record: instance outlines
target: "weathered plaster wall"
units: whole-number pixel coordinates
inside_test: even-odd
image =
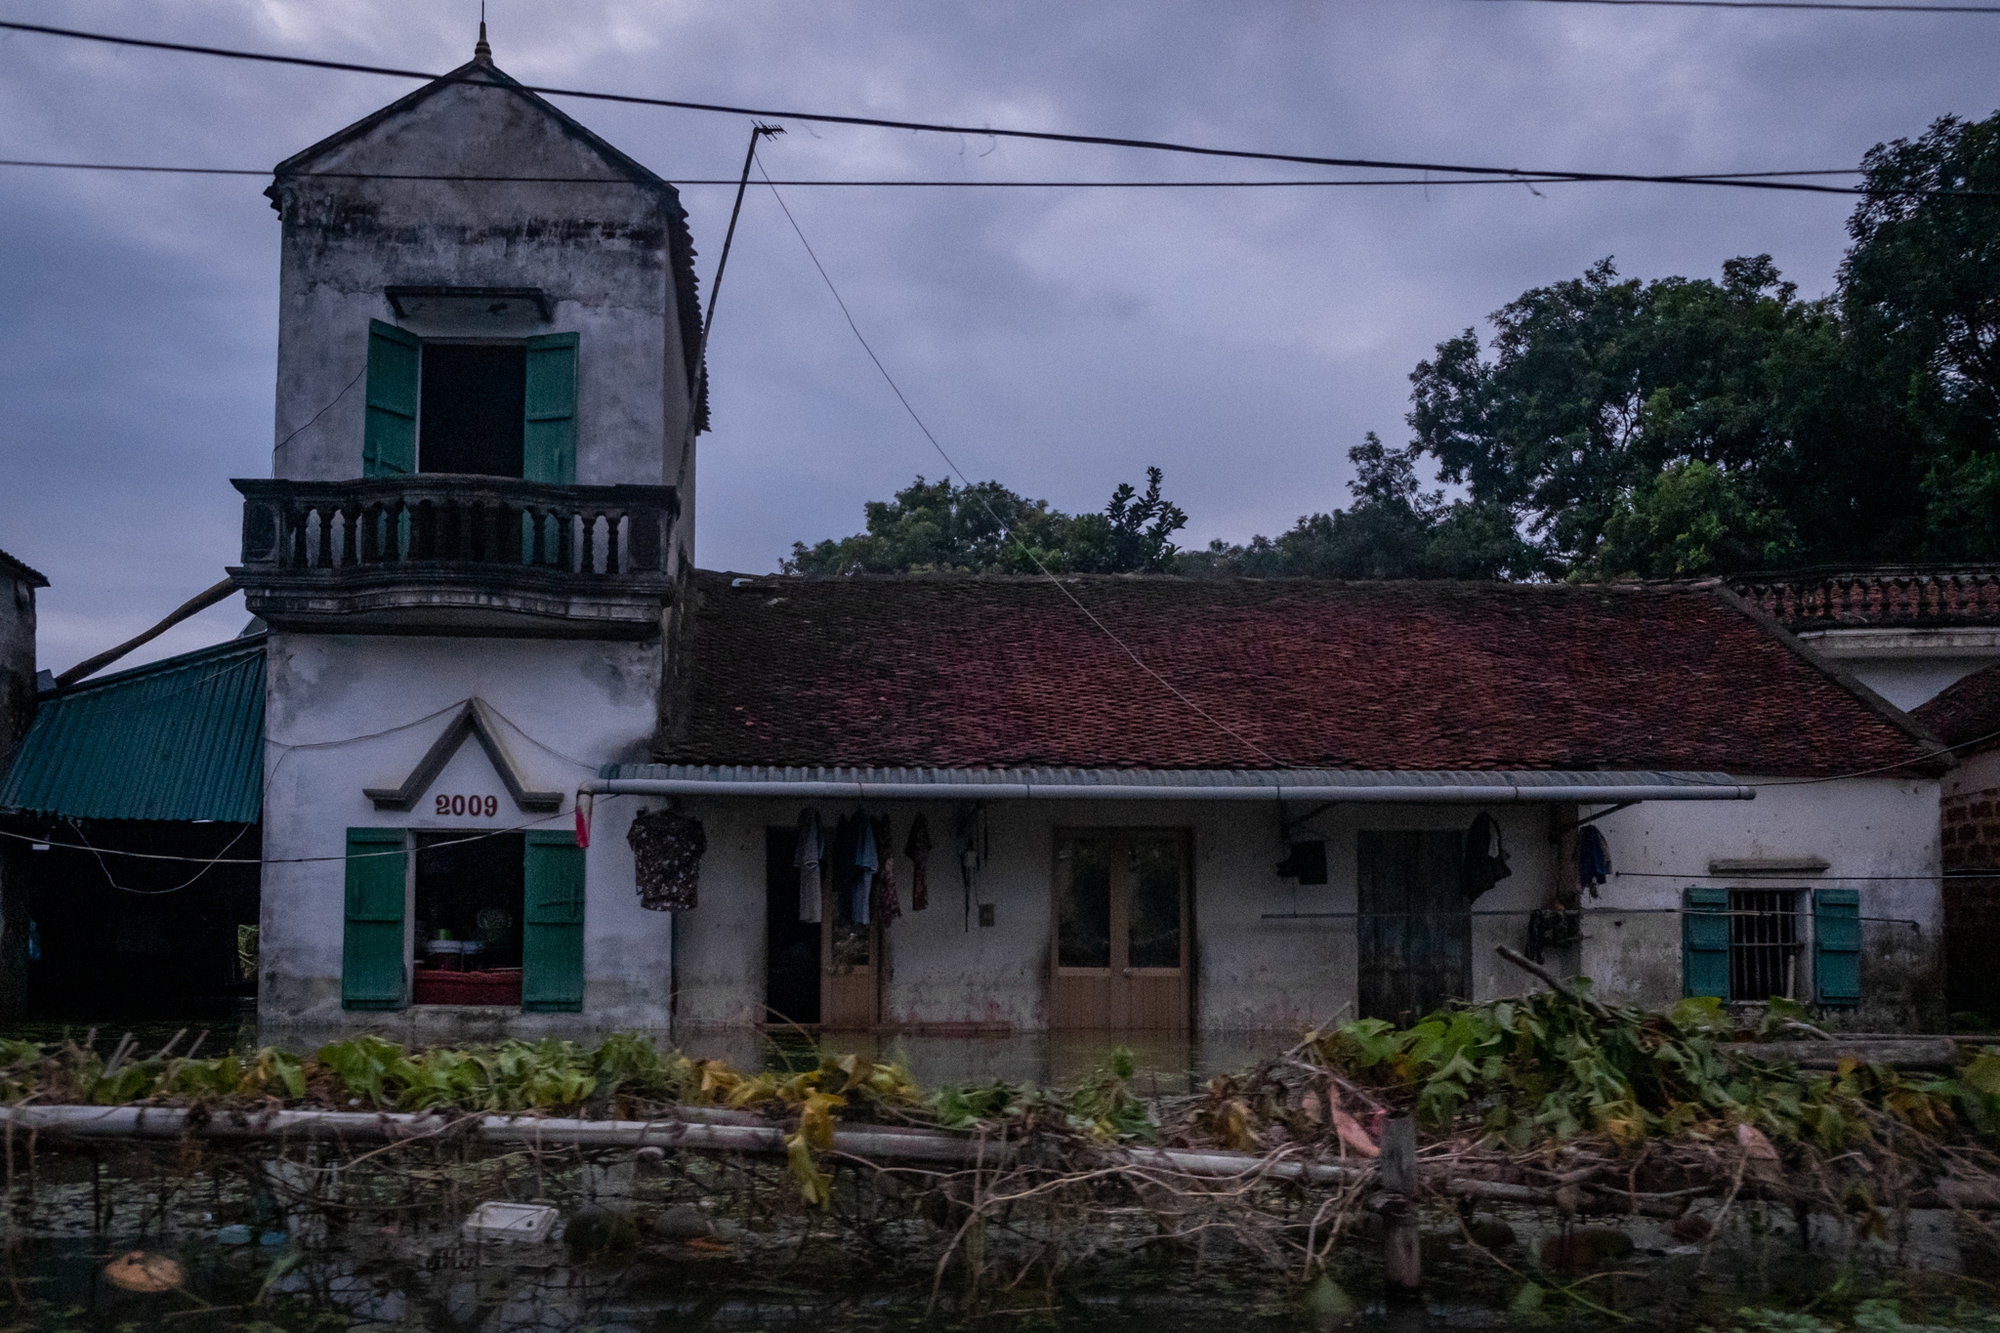
[[[1265,913],[1354,911],[1356,832],[1361,829],[1463,829],[1476,813],[1471,807],[1358,806],[1338,808],[1312,821],[1313,834],[1328,837],[1329,885],[1301,888],[1272,870],[1281,855],[1276,807],[1260,803],[1036,802],[989,805],[990,860],[977,879],[976,900],[995,905],[995,926],[965,930],[961,884],[947,854],[933,854],[931,908],[920,914],[908,911],[908,861],[897,867],[906,913],[888,931],[887,1021],[904,1025],[1002,1024],[1033,1031],[1047,1025],[1046,983],[1053,928],[1054,857],[1059,829],[1166,828],[1192,832],[1197,1023],[1209,1031],[1296,1029],[1352,1012],[1355,996],[1354,920],[1264,920]],[[705,820],[710,848],[702,869],[702,907],[681,916],[677,946],[680,1024],[742,1024],[761,1018],[764,981],[765,829],[793,826],[803,803],[710,800],[689,804]],[[1537,906],[1546,895],[1551,870],[1543,809],[1497,809],[1515,874],[1478,901],[1481,911]],[[1474,985],[1481,997],[1519,988],[1491,952],[1493,944],[1525,939],[1525,918],[1478,918],[1474,936]],[[890,804],[899,844],[918,808],[926,809],[935,835],[950,817],[946,805]],[[823,817],[841,813],[822,803]]]
[[[1863,1006],[1844,1020],[1850,1027],[1886,1029],[1941,1021],[1938,781],[1929,779],[1857,778],[1786,786],[1780,778],[1761,785],[1755,802],[1649,803],[1600,819],[1618,873],[1586,907],[1598,913],[1586,918],[1580,965],[1605,998],[1655,1005],[1669,1004],[1681,995],[1680,920],[1673,912],[1688,884],[1781,888],[1850,887],[1860,890],[1863,916],[1911,919],[1918,925],[1864,923]],[[1817,857],[1830,863],[1824,874],[1794,878],[1708,879],[1709,861]],[[1802,966],[1799,983],[1802,998],[1809,995],[1810,977]]]
[[[680,478],[688,396],[669,253],[671,196],[620,178],[597,153],[513,92],[469,83],[448,88],[314,161],[312,171],[602,178],[606,185],[346,179],[291,180],[279,187],[282,223],[275,477],[335,481],[361,475],[368,320],[402,324],[421,337],[515,337],[554,332],[579,332],[577,481],[582,484],[674,484]],[[383,294],[387,285],[541,287],[553,301],[552,317],[505,324],[401,321]],[[691,504],[683,507],[681,550],[691,551]]]
[[[269,645],[260,1022],[274,1030],[370,1029],[451,1033],[471,1019],[492,1026],[477,1010],[344,1015],[340,1008],[345,836],[348,827],[484,830],[533,825],[558,830],[573,827],[573,795],[555,817],[525,815],[515,807],[476,739],[465,742],[430,791],[496,796],[499,813],[493,818],[438,818],[428,798],[406,813],[376,810],[362,789],[400,785],[466,697],[480,696],[510,725],[507,746],[532,788],[570,792],[605,763],[641,760],[654,724],[660,656],[657,644],[454,638],[272,634]],[[629,799],[600,802],[586,864],[584,1012],[514,1016],[511,1031],[666,1026],[670,994],[672,917],[639,908],[626,832],[635,806]]]
[[[1965,677],[2000,660],[2000,627],[1974,627],[1944,628],[1871,628],[1809,632],[1799,636],[1823,655],[1835,661],[1898,708],[1913,709]]]
[[[899,1024],[1006,1024],[1025,1031],[1045,1027],[1056,834],[1063,827],[1163,827],[1193,832],[1198,1026],[1207,1031],[1290,1030],[1354,1014],[1357,931],[1353,919],[1266,920],[1273,913],[1352,913],[1356,907],[1356,834],[1363,829],[1463,829],[1476,812],[1474,807],[1348,806],[1325,812],[1309,826],[1328,841],[1329,885],[1303,888],[1272,873],[1279,853],[1276,809],[1230,803],[1027,803],[989,805],[992,859],[978,880],[978,899],[995,904],[995,927],[964,929],[958,881],[947,857],[934,856],[932,908],[902,917],[889,931],[888,1021]],[[1827,873],[1796,885],[1844,883],[1862,888],[1863,915],[1915,919],[1920,925],[1865,925],[1864,1007],[1847,1021],[1858,1026],[1928,1022],[1935,1006],[1939,939],[1937,784],[1931,781],[1854,779],[1836,783],[1766,788],[1756,802],[1648,803],[1601,820],[1621,877],[1600,889],[1580,948],[1548,960],[1563,975],[1588,974],[1607,998],[1664,1007],[1681,996],[1679,903],[1683,885],[1704,882],[1709,860],[1818,855],[1831,863]],[[699,910],[681,915],[677,942],[678,1022],[690,1025],[751,1023],[761,1016],[764,979],[764,829],[794,824],[802,803],[712,800],[692,803],[711,836]],[[1574,818],[1571,808],[1495,807],[1514,873],[1476,902],[1472,952],[1474,995],[1482,999],[1520,992],[1532,984],[1493,952],[1496,944],[1526,947],[1527,911],[1546,903],[1556,874],[1550,821]],[[901,838],[918,806],[888,805]],[[1840,880],[1833,877],[1881,875],[1909,880]],[[934,831],[949,807],[930,805]],[[898,873],[907,904],[907,862]]]
[[[14,577],[0,566],[0,776],[5,774],[14,752],[32,720],[35,703],[36,655],[36,610],[35,587],[25,579]]]

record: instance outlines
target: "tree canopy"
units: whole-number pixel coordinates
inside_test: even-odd
[[[1941,117],[1920,138],[1880,144],[1864,157],[1862,196],[1848,223],[1850,242],[1833,294],[1803,300],[1767,254],[1727,260],[1718,279],[1623,278],[1609,257],[1573,277],[1529,290],[1492,315],[1489,341],[1470,328],[1443,342],[1411,373],[1410,443],[1392,448],[1371,433],[1348,453],[1356,468],[1349,507],[1305,515],[1282,535],[1181,553],[1169,541],[1187,516],[1160,496],[1161,472],[1151,468],[1145,494],[1125,484],[1102,513],[1069,516],[991,482],[964,487],[919,480],[889,502],[868,504],[866,533],[794,549],[788,572],[939,569],[1323,576],[1357,578],[1565,578],[1697,576],[1810,563],[2000,560],[2000,112],[1980,122]]]
[[[886,502],[868,502],[864,507],[866,531],[838,540],[824,540],[810,547],[798,542],[780,568],[790,574],[945,572],[1026,574],[1040,572],[1099,573],[1170,572],[1178,549],[1170,537],[1187,523],[1185,512],[1162,496],[1163,470],[1148,467],[1146,492],[1121,482],[1102,512],[1070,515],[1050,507],[1045,500],[1026,500],[994,480],[957,486],[948,478],[931,483],[921,476]]]

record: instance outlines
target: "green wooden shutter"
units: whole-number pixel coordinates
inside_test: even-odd
[[[581,1011],[584,977],[583,935],[585,856],[571,832],[531,831],[526,834],[525,901],[523,940],[523,1009],[530,1011]]]
[[[1860,955],[1861,951],[1861,924],[1859,918],[1859,891],[1852,889],[1820,889],[1813,892],[1815,994],[1819,1004],[1844,1007],[1857,1005],[1861,997]]]
[[[363,469],[363,477],[408,476],[416,471],[420,341],[414,335],[387,323],[371,319],[369,327]]]
[[[404,830],[385,828],[351,828],[347,830],[345,917],[342,963],[342,1007],[352,1010],[381,1010],[402,1008],[405,1002],[405,933],[406,863]]]
[[[523,475],[527,480],[566,485],[576,484],[576,425],[578,333],[562,333],[532,337],[527,340]]]
[[[1730,999],[1730,918],[1726,914],[1729,904],[1728,890],[1722,888],[1690,887],[1684,889],[1683,916],[1683,989],[1686,996],[1711,996],[1726,1000]]]

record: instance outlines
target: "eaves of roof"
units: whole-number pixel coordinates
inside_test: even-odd
[[[68,818],[253,823],[261,817],[266,637],[258,635],[166,659],[41,697],[34,720],[0,788],[0,808]]]

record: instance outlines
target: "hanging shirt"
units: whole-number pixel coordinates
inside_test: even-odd
[[[1466,835],[1463,868],[1463,887],[1468,901],[1476,898],[1489,890],[1500,880],[1511,876],[1507,854],[1502,843],[1498,823],[1482,811],[1475,819]]]
[[[798,919],[804,923],[818,923],[821,919],[821,862],[826,859],[825,836],[816,810],[808,807],[799,816],[794,864],[798,871]]]
[[[1596,888],[1607,881],[1612,869],[1611,859],[1606,841],[1596,825],[1584,825],[1578,841],[1578,876],[1581,884],[1591,889],[1592,896],[1597,897]]]
[[[699,865],[706,848],[705,830],[699,820],[671,809],[641,811],[634,819],[627,837],[634,854],[636,887],[643,908],[660,911],[693,910],[697,904]]]
[[[924,911],[928,905],[928,857],[933,845],[926,817],[920,812],[915,818],[904,846],[904,854],[912,860],[912,911]]]
[[[886,923],[900,916],[902,911],[897,892],[891,818],[885,814],[872,819],[873,840],[880,853],[880,862],[874,877],[873,911]]]

